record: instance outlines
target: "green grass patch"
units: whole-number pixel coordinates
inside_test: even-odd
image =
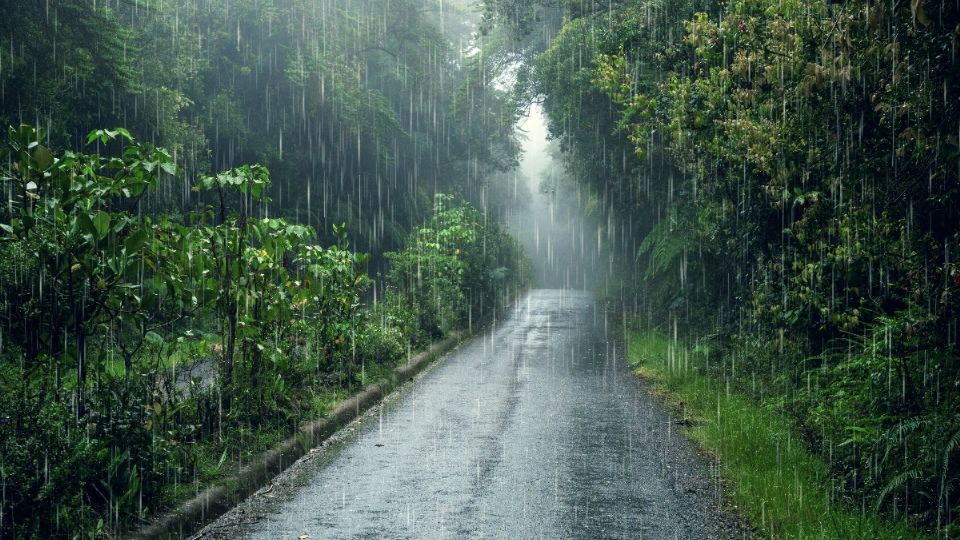
[[[164,487],[163,498],[164,508],[168,509],[192,497],[204,489],[238,471],[241,466],[286,438],[296,433],[296,427],[305,422],[327,417],[340,403],[354,395],[370,384],[390,377],[394,369],[408,361],[407,355],[403,355],[383,362],[367,362],[358,376],[360,380],[348,387],[324,385],[320,384],[303,390],[294,398],[301,409],[298,420],[293,424],[272,422],[253,427],[239,426],[225,431],[222,439],[214,435],[195,442],[183,451],[189,452],[192,466],[181,471]],[[122,361],[116,369],[123,370]]]
[[[306,416],[306,421],[327,417],[332,410],[342,401],[353,395],[348,389],[328,387],[324,386],[313,391],[309,401],[309,412]]]
[[[298,397],[304,408],[301,414],[301,419],[291,424],[280,422],[271,422],[256,426],[237,426],[225,431],[222,439],[214,434],[191,444],[184,450],[190,454],[192,466],[178,474],[164,487],[163,504],[168,508],[190,498],[211,485],[235,473],[244,465],[264,451],[274,446],[295,433],[298,426],[303,422],[325,417],[340,403],[351,396],[355,389],[316,386]]]
[[[689,420],[687,434],[718,460],[723,476],[730,484],[730,494],[744,514],[761,532],[762,536],[774,538],[902,539],[925,537],[923,533],[902,522],[892,522],[841,503],[829,485],[830,479],[827,464],[807,449],[791,431],[790,421],[782,415],[738,394],[729,382],[705,373],[710,351],[674,342],[655,332],[633,331],[629,333],[629,359],[637,374],[653,383],[655,391],[662,394],[681,416]]]

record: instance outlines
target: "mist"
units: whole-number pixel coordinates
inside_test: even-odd
[[[603,229],[597,216],[589,213],[590,199],[583,188],[574,182],[565,169],[562,156],[555,141],[550,139],[547,124],[540,104],[532,103],[526,116],[516,123],[523,153],[515,173],[517,203],[508,214],[506,221],[509,229],[522,245],[534,268],[534,282],[538,288],[599,289],[608,282],[610,266]]]

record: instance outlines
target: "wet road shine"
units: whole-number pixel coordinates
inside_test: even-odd
[[[517,302],[512,312],[481,336],[453,352],[378,410],[365,416],[345,440],[326,451],[329,455],[313,465],[304,465],[297,486],[267,505],[268,509],[228,535],[252,538],[479,538],[713,538],[711,505],[717,501],[703,461],[696,457],[663,410],[628,370],[618,341],[591,293],[565,290],[534,290]]]

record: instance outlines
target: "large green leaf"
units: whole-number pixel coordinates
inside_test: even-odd
[[[81,230],[85,233],[90,235],[96,239],[98,233],[93,221],[87,213],[81,212],[77,217],[77,222]]]
[[[148,238],[148,233],[146,228],[139,228],[124,241],[124,248],[128,254],[139,251],[143,246]]]
[[[53,163],[54,157],[50,150],[40,144],[34,149],[32,157],[40,170],[45,170]]]
[[[95,228],[96,236],[97,240],[105,238],[109,231],[110,217],[108,213],[100,210],[93,219],[93,224]]]

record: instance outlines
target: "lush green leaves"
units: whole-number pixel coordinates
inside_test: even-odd
[[[457,198],[440,193],[435,197],[433,214],[426,224],[414,231],[405,250],[388,254],[391,267],[388,281],[390,294],[386,300],[388,304],[417,317],[413,322],[409,316],[400,316],[408,333],[415,336],[418,342],[425,342],[458,327],[489,316],[502,298],[526,286],[530,277],[526,261],[518,244],[494,223],[487,222],[477,210]]]
[[[744,0],[725,3],[637,0],[615,6],[613,13],[575,18],[537,61],[536,84],[544,94],[552,132],[567,144],[571,169],[599,192],[612,195],[610,204],[641,239],[636,260],[647,270],[639,294],[650,313],[661,313],[696,335],[711,334],[725,356],[716,365],[721,375],[789,412],[809,445],[828,456],[848,495],[865,498],[880,509],[916,520],[949,536],[957,505],[947,495],[960,489],[956,455],[941,456],[960,420],[956,388],[933,379],[955,381],[960,353],[954,336],[960,308],[954,261],[960,225],[956,132],[959,117],[957,56],[947,53],[956,43],[958,8],[950,3],[850,4]],[[617,164],[596,175],[596,162]]]
[[[318,246],[313,228],[264,215],[270,176],[263,165],[243,166],[198,180],[195,187],[203,200],[194,210],[176,215],[151,216],[138,207],[167,173],[178,173],[168,152],[137,141],[122,129],[92,132],[91,144],[123,144],[112,157],[97,153],[65,152],[57,156],[39,144],[44,135],[25,126],[10,130],[7,148],[10,166],[1,168],[0,187],[12,197],[0,213],[0,320],[4,329],[0,349],[0,415],[17,421],[0,423],[3,474],[19,484],[18,494],[5,500],[2,513],[17,516],[15,533],[27,536],[51,536],[60,528],[113,531],[139,513],[161,506],[183,470],[208,479],[222,472],[227,449],[247,448],[242,435],[249,429],[283,429],[303,419],[316,392],[353,390],[433,336],[481,317],[522,284],[521,251],[511,239],[463,201],[439,195],[431,219],[411,235],[408,248],[398,256],[390,277],[402,290],[391,289],[381,306],[369,311],[360,300],[371,281],[366,272],[368,257],[349,248],[346,224],[333,226],[334,245]],[[208,463],[194,451],[200,445],[215,445],[219,463]],[[189,381],[178,375],[177,363],[202,371],[207,375]],[[53,473],[38,474],[48,456],[57,459]]]

